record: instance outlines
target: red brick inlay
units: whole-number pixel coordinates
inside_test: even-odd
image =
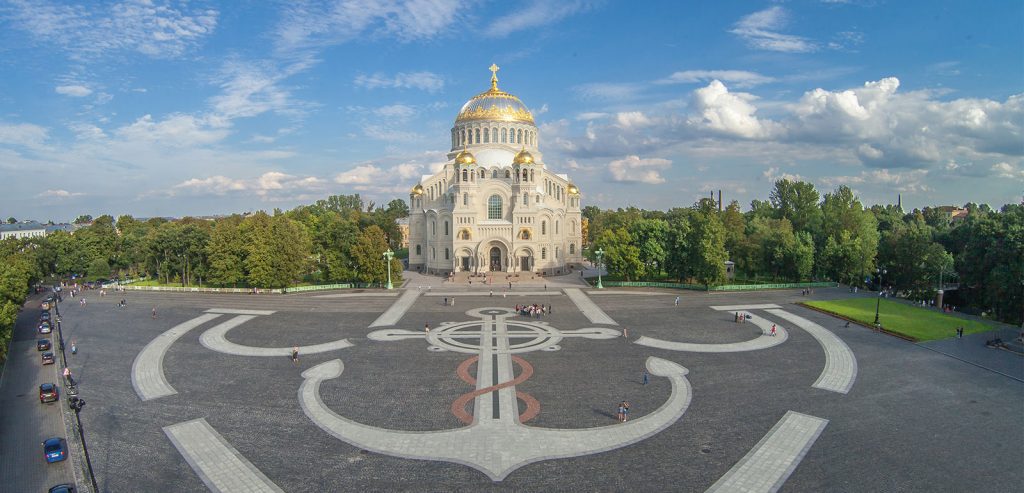
[[[451,407],[452,413],[461,421],[466,424],[472,424],[473,416],[465,410],[467,404],[478,396],[522,383],[531,377],[534,371],[532,365],[519,356],[512,356],[512,359],[522,370],[519,376],[510,381],[476,390],[462,395],[454,401]],[[526,403],[526,409],[519,417],[521,423],[527,422],[537,416],[540,410],[539,401],[529,394],[516,390],[516,397]],[[469,372],[470,367],[478,361],[478,356],[473,356],[462,362],[457,368],[457,376],[469,385],[476,385],[476,380]]]

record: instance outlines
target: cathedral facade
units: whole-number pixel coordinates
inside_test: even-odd
[[[570,265],[583,262],[580,192],[567,175],[552,172],[545,164],[538,148],[539,136],[532,114],[519,98],[498,88],[497,66],[492,65],[491,88],[470,99],[461,109],[451,131],[451,148],[444,168],[432,175],[423,176],[410,192],[409,245],[409,269],[438,274],[467,271],[476,273],[491,272],[550,274],[565,273]]]

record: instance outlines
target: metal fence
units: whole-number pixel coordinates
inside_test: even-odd
[[[618,287],[648,287],[706,291],[748,291],[778,289],[814,288],[819,287],[835,287],[839,285],[834,282],[777,283],[763,284],[737,284],[715,285],[709,286],[680,283],[656,282],[634,281],[602,281],[603,286]]]

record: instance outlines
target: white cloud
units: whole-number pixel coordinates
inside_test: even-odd
[[[513,13],[500,17],[491,22],[484,30],[487,35],[493,37],[504,37],[515,32],[552,24],[572,15],[589,10],[593,6],[593,2],[578,0],[565,0],[554,2],[543,0],[534,0],[524,7],[516,3]]]
[[[182,193],[194,195],[209,195],[222,196],[231,193],[251,192],[265,199],[271,199],[280,198],[282,193],[292,194],[296,192],[310,192],[323,190],[326,181],[316,177],[299,177],[276,171],[270,171],[251,179],[234,179],[221,175],[217,175],[204,178],[192,178],[179,183],[173,186],[170,195]]]
[[[788,12],[780,6],[774,6],[767,9],[750,14],[740,19],[729,32],[736,34],[754,48],[763,50],[796,53],[811,52],[817,50],[817,45],[806,38],[778,32],[788,24]]]
[[[604,112],[584,112],[576,116],[576,120],[585,121],[595,120],[604,118],[610,115]]]
[[[78,192],[70,192],[66,190],[60,189],[50,190],[46,190],[38,194],[37,197],[42,198],[68,198],[85,195],[84,193]]]
[[[468,10],[469,2],[464,0],[338,0],[328,3],[289,2],[282,19],[276,30],[276,50],[281,53],[291,53],[330,46],[346,42],[359,37],[390,37],[404,42],[429,39],[452,32],[450,27],[461,19]]]
[[[119,52],[135,52],[158,58],[178,57],[194,47],[216,29],[218,11],[210,9],[194,8],[186,4],[178,9],[165,2],[127,1],[82,5],[49,5],[19,0],[13,0],[10,8],[3,10],[3,16],[13,27],[27,32],[40,41],[57,44],[75,59],[87,59]]]
[[[4,144],[38,149],[43,147],[44,143],[48,137],[48,129],[37,125],[24,123],[20,124],[8,124],[0,123],[0,144]]]
[[[427,71],[420,71],[410,73],[400,72],[392,76],[381,73],[377,73],[370,75],[358,75],[353,82],[355,86],[370,89],[386,88],[409,89],[417,89],[426,91],[432,93],[439,91],[443,88],[445,83],[442,77],[434,73]]]
[[[616,114],[616,125],[624,129],[633,129],[646,127],[653,124],[652,120],[646,116],[643,112],[637,111],[632,111],[628,112],[620,112]]]
[[[347,171],[337,174],[334,179],[335,182],[341,184],[367,184],[379,181],[386,178],[384,170],[372,164],[368,164],[355,167]]]
[[[174,114],[161,121],[155,121],[152,116],[147,114],[130,124],[116,130],[114,134],[123,139],[133,142],[145,142],[174,147],[211,144],[222,140],[230,133],[224,121],[213,118],[198,118],[190,115]]]
[[[660,171],[669,168],[673,162],[669,160],[660,158],[648,158],[642,159],[636,155],[630,155],[622,159],[616,160],[609,163],[608,167],[612,180],[616,182],[629,183],[636,183],[657,184],[664,183],[665,179],[661,176]]]
[[[587,83],[575,87],[576,92],[581,99],[586,100],[594,99],[601,100],[621,100],[632,99],[643,89],[643,85],[638,83]]]
[[[767,138],[773,133],[774,124],[769,121],[761,121],[754,114],[757,108],[750,102],[756,98],[748,93],[730,93],[724,84],[717,80],[713,80],[708,86],[698,89],[693,93],[692,106],[696,114],[689,118],[688,122],[691,126],[708,129],[745,138]]]
[[[415,107],[403,104],[393,104],[376,108],[372,111],[376,116],[387,119],[402,122],[407,121],[418,113]]]
[[[773,183],[779,180],[787,180],[792,182],[805,181],[805,178],[798,174],[784,173],[780,173],[780,168],[776,167],[770,167],[761,173],[767,182]]]
[[[740,70],[688,70],[684,71],[677,71],[667,77],[655,82],[661,84],[690,83],[698,83],[707,82],[713,80],[720,80],[739,88],[747,88],[776,81],[775,78],[753,72]]]
[[[55,92],[59,94],[75,97],[84,97],[92,94],[92,90],[82,85],[63,85],[55,87]]]
[[[232,60],[225,63],[216,81],[222,90],[220,94],[209,99],[216,113],[227,118],[252,117],[270,111],[282,114],[297,115],[309,107],[308,103],[294,100],[289,90],[280,86],[283,80],[310,67],[311,61],[306,60],[291,64],[281,68],[270,62],[246,62],[238,60]]]
[[[991,169],[998,177],[1003,178],[1024,181],[1024,167],[1020,166],[1016,166],[1004,161],[1002,161],[992,165]]]

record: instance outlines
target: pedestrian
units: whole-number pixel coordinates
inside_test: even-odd
[[[509,284],[509,290],[513,289],[512,288],[512,283],[511,281],[507,284]]]
[[[445,297],[443,299],[443,306],[447,306],[448,304],[448,299],[449,298]]]
[[[624,327],[622,332],[623,338],[628,339],[628,328]]]
[[[678,307],[680,300],[680,296],[676,296],[678,297],[675,297],[674,306]]]
[[[957,329],[958,338],[962,338],[964,330],[962,326]]]
[[[547,309],[549,316],[552,312],[552,305],[549,304]]]
[[[649,374],[648,372],[645,368],[642,373],[642,383],[643,385],[647,385],[649,381]]]
[[[770,333],[769,335],[773,337],[776,336],[776,325],[774,324],[773,323],[771,327]]]
[[[545,282],[544,287],[545,292],[547,289],[547,285]]]
[[[299,348],[298,346],[294,346],[292,349],[291,354],[291,359],[293,363],[294,364],[298,364]]]
[[[151,318],[154,319],[158,318],[157,317],[157,311],[156,307],[153,307],[151,314]]]
[[[450,302],[452,307],[454,307],[455,299],[456,298],[452,297],[451,298]]]
[[[489,291],[489,296],[493,297],[493,289]]]
[[[429,323],[425,323],[424,329],[425,331],[425,333],[429,334],[430,330]]]
[[[623,409],[623,416],[622,421],[624,424],[627,420],[628,422],[628,417],[630,405],[627,401],[623,401],[622,405]]]
[[[72,354],[77,354],[77,349],[76,342],[73,340],[72,339],[71,346],[71,350]]]
[[[624,405],[625,401],[623,401],[618,405],[617,412],[617,419],[620,423],[625,421],[625,409]]]

